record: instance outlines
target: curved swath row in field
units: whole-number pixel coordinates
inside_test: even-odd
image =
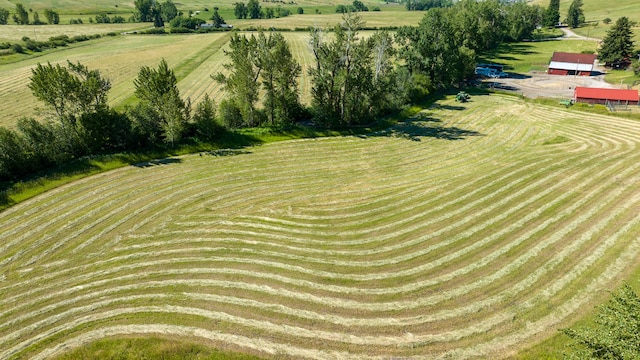
[[[122,169],[72,183],[1,213],[0,226],[0,358],[49,357],[55,353],[107,335],[159,333],[198,337],[241,350],[312,358],[465,357],[475,356],[496,357],[507,354],[549,334],[595,302],[632,270],[639,256],[640,162],[636,151],[640,128],[634,121],[531,106],[507,97],[477,97],[462,109],[438,107],[426,111],[441,122],[402,124],[385,137],[300,140],[255,147],[234,156],[188,156],[166,165]],[[449,134],[477,131],[456,141],[433,137],[435,127]],[[564,143],[542,145],[560,136],[569,139]]]

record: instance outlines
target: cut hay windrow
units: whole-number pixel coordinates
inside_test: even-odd
[[[435,121],[417,119],[369,136],[285,141],[233,152],[226,156],[190,155],[153,165],[131,166],[74,182],[15,206],[0,214],[0,359],[47,358],[106,336],[167,334],[183,336],[266,356],[350,359],[404,357],[423,359],[484,357],[502,358],[549,336],[589,310],[633,271],[640,257],[640,181],[640,126],[636,121],[528,104],[508,96],[475,96],[472,102],[454,108],[452,100],[444,100],[424,112]],[[461,134],[450,139],[432,135],[437,131]]]

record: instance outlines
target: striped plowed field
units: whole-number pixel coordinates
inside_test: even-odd
[[[158,335],[201,339],[203,343],[277,358],[357,359],[505,357],[546,338],[589,311],[636,268],[640,255],[640,151],[640,126],[636,121],[562,110],[523,102],[512,97],[476,96],[467,105],[445,100],[426,110],[415,120],[369,136],[295,140],[249,148],[188,156],[118,169],[68,184],[0,213],[0,359],[48,358],[104,337]]]

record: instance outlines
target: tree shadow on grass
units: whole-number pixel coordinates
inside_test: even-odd
[[[2,190],[1,192],[0,190],[0,211],[11,206],[15,204],[15,200],[14,202],[9,196],[6,190]]]
[[[442,120],[431,116],[431,112],[427,111],[422,111],[407,120],[398,123],[384,130],[370,134],[368,136],[382,136],[402,138],[414,141],[421,141],[422,138],[431,138],[454,141],[455,140],[463,140],[471,136],[485,136],[481,133],[473,130],[462,129],[454,126],[449,127],[442,125]],[[457,110],[465,109],[461,106],[452,106],[446,105],[438,108],[449,108]],[[435,108],[433,105],[431,108]]]
[[[25,198],[29,198],[45,191],[49,188],[72,181],[79,177],[86,176],[104,171],[105,163],[109,169],[109,163],[126,164],[140,168],[145,168],[155,166],[164,166],[179,163],[183,160],[173,157],[181,154],[203,152],[212,152],[212,155],[249,153],[238,150],[263,143],[258,137],[231,131],[222,131],[211,143],[187,143],[175,148],[166,148],[162,147],[141,149],[137,152],[97,155],[77,159],[53,168],[46,169],[15,181],[0,181],[0,212],[16,203],[13,197],[17,194],[28,194]],[[227,149],[222,151],[210,149]]]
[[[216,157],[234,156],[246,154],[251,154],[252,152],[250,151],[238,149],[216,149],[218,150],[214,150],[206,152],[207,155],[210,155]]]
[[[166,158],[162,159],[156,159],[148,161],[131,164],[134,166],[140,168],[145,168],[154,166],[165,165],[180,163],[182,162],[182,160],[177,158]]]
[[[478,63],[492,63],[504,66],[504,70],[513,70],[513,67],[503,62],[507,61],[517,61],[522,59],[519,55],[527,55],[536,54],[537,52],[533,50],[533,46],[528,44],[518,43],[504,43],[494,49],[486,52],[479,57]]]

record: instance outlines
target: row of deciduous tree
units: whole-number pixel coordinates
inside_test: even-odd
[[[36,25],[45,24],[40,18],[38,11],[33,12],[30,8],[28,12],[22,3],[17,3],[12,18],[15,23],[19,25],[25,25],[32,24]],[[44,15],[46,20],[48,24],[58,24],[60,20],[59,15],[57,12],[51,9],[44,9]],[[8,22],[10,13],[8,9],[0,8],[0,25],[6,25]],[[32,12],[32,19],[30,19],[29,12]]]
[[[311,113],[316,124],[331,127],[341,127],[369,123],[378,117],[397,109],[406,103],[432,91],[448,87],[473,76],[477,54],[495,47],[504,41],[517,41],[531,36],[545,16],[542,8],[521,3],[503,3],[497,0],[480,2],[469,0],[457,2],[453,7],[429,9],[418,27],[401,27],[394,36],[387,32],[378,32],[367,38],[360,38],[358,32],[364,23],[356,12],[343,15],[343,21],[328,34],[319,29],[312,30],[310,44],[316,64],[309,69],[311,81]],[[225,86],[230,98],[221,104],[220,115],[225,124],[232,127],[268,124],[273,125],[292,122],[301,113],[296,79],[301,69],[291,55],[285,39],[277,33],[266,36],[263,32],[249,37],[234,34],[227,54],[231,62],[225,66],[230,75],[217,74],[213,78]],[[262,110],[256,107],[261,90],[266,95]]]
[[[17,179],[27,174],[58,165],[83,156],[147,148],[164,144],[174,145],[187,136],[209,141],[220,128],[215,119],[215,104],[207,97],[197,106],[193,114],[189,100],[183,100],[178,93],[176,76],[163,59],[157,68],[142,67],[134,82],[136,95],[140,101],[136,106],[120,113],[107,105],[107,94],[111,87],[110,81],[102,77],[98,70],[91,70],[79,63],[69,62],[65,65],[39,64],[33,70],[30,85],[33,95],[44,103],[44,121],[23,118],[17,121],[17,130],[0,128],[0,179]]]

